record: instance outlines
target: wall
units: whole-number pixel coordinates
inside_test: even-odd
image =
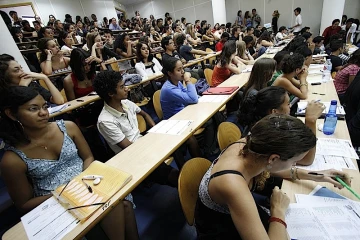
[[[226,7],[227,21],[234,23],[236,19],[237,12],[240,8],[244,16],[245,11],[251,11],[255,7],[262,20],[261,24],[267,23],[271,23],[272,18],[272,14],[274,10],[278,10],[280,14],[280,17],[278,21],[278,27],[283,26],[289,27],[294,25],[295,17],[293,11],[296,7],[301,7],[302,11],[301,13],[303,21],[303,26],[309,26],[314,34],[318,34],[320,27],[321,16],[323,0],[251,0],[253,1],[245,0],[226,0]],[[360,0],[353,0],[358,1]]]
[[[152,1],[148,0],[141,3],[130,5],[126,5],[128,19],[134,16],[136,10],[140,11],[141,16],[148,18],[152,14],[156,18],[164,18],[165,13],[169,12],[174,21],[182,17],[186,18],[187,22],[194,23],[196,19],[203,20],[207,20],[211,25],[215,24],[213,22],[212,5],[211,0],[154,0]]]
[[[96,14],[99,20],[105,17],[109,18],[116,17],[116,13],[113,0],[56,0],[0,0],[0,5],[21,3],[24,2],[32,2],[36,12],[41,18],[45,24],[47,23],[49,14],[53,14],[58,20],[59,18],[63,22],[65,18],[65,14],[69,13],[75,21],[76,15],[80,15],[81,17],[88,16],[89,18],[92,13]]]
[[[355,18],[360,19],[360,1],[358,0],[345,0],[345,3],[344,14],[348,16],[348,18]]]

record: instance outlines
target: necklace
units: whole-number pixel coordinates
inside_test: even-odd
[[[32,141],[35,147],[39,147],[45,149],[43,150],[48,150],[48,149],[47,145],[42,145],[35,142],[37,141],[34,142]],[[48,134],[49,130],[48,129],[49,129],[48,124],[47,128],[47,130],[43,137],[43,138],[47,138],[46,137]]]

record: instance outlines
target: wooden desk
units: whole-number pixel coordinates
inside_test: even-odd
[[[64,72],[59,72],[54,74],[48,75],[46,75],[50,78],[56,77],[64,75],[67,75],[73,72],[71,71],[62,71]]]
[[[221,103],[200,103],[188,106],[170,119],[175,120],[195,120],[181,135],[172,135],[153,133],[149,133],[135,142],[105,163],[132,174],[132,180],[111,198],[109,207],[104,212],[101,208],[86,221],[80,224],[63,239],[78,239],[85,234],[97,223],[104,217],[106,213],[137,186],[155,169],[178,148],[199,128],[219,110],[229,100],[237,93],[235,91],[232,95],[228,95],[228,99]],[[28,239],[21,222],[6,232],[3,236],[3,240],[17,240]],[[246,81],[248,76],[239,74],[233,77],[231,81],[241,87]],[[140,147],[143,150],[139,151]]]
[[[16,43],[18,47],[20,46],[33,45],[37,45],[38,41],[28,41],[30,42],[26,42]]]
[[[222,53],[220,52],[215,52],[212,54],[208,54],[199,58],[197,58],[188,62],[189,63],[184,64],[184,68],[192,66],[204,61],[213,57],[219,56]]]
[[[25,54],[34,53],[41,52],[40,49],[36,48],[32,49],[20,50],[21,54]]]
[[[284,180],[282,186],[282,190],[287,193],[290,198],[291,202],[295,202],[295,194],[309,194],[317,185],[321,185],[326,187],[333,191],[338,193],[350,199],[360,201],[356,197],[351,194],[348,190],[344,188],[345,189],[340,190],[336,188],[331,184],[328,183],[316,182],[305,180],[298,180],[294,181]],[[324,135],[321,131],[317,130],[317,137],[324,138],[329,138],[350,139],[349,133],[347,128],[346,121],[338,121],[334,135]],[[353,177],[352,182],[352,188],[358,193],[360,193],[360,175],[359,170],[344,169],[343,171],[347,173],[352,177]],[[323,120],[319,119],[317,123],[323,123]],[[356,160],[353,159],[355,166],[357,166]],[[304,118],[300,118],[303,120],[304,122]]]

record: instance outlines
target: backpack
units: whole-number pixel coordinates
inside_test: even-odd
[[[210,88],[210,87],[207,82],[205,78],[201,78],[195,83],[195,87],[197,91],[198,95],[200,95],[200,97],[203,93],[205,91]]]

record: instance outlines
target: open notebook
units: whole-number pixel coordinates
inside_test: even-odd
[[[94,161],[86,170],[66,184],[59,187],[54,191],[52,192],[56,199],[58,197],[59,202],[80,220],[85,220],[90,217],[93,213],[105,203],[117,192],[132,179],[132,175],[98,161]],[[101,175],[103,177],[98,185],[94,185],[93,180],[83,180],[92,188],[92,194],[81,179],[87,175]],[[81,207],[83,206],[89,206],[87,207]]]

